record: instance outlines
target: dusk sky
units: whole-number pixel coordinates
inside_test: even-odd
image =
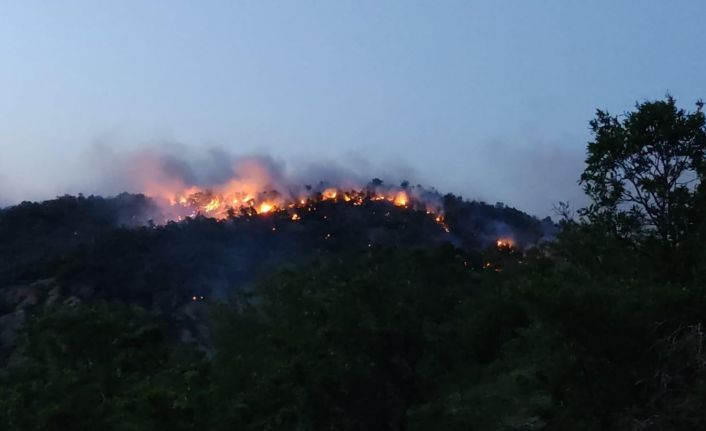
[[[580,204],[582,195],[576,183],[582,168],[589,121],[597,107],[618,113],[631,109],[636,101],[674,95],[682,107],[692,110],[697,99],[706,97],[706,1],[427,1],[221,1],[88,1],[38,2],[23,0],[0,3],[0,204],[13,204],[25,199],[46,199],[60,194],[99,191],[81,175],[96,145],[118,153],[158,145],[178,145],[191,149],[218,147],[234,154],[266,154],[290,164],[368,161],[372,175],[385,178],[388,170],[409,170],[416,180],[443,191],[494,202],[501,201],[540,216],[551,214],[552,203],[565,200]]]

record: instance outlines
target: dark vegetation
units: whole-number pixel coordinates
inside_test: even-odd
[[[166,226],[115,227],[127,220],[110,199],[65,197],[41,204],[24,204],[0,212],[0,322],[3,362],[0,390],[0,430],[298,429],[659,430],[702,429],[706,428],[706,358],[703,325],[706,321],[705,177],[706,127],[700,103],[694,112],[679,110],[672,98],[637,105],[635,110],[618,117],[599,111],[592,124],[593,136],[581,182],[593,204],[564,219],[557,239],[519,250],[486,242],[498,225],[527,245],[541,237],[542,223],[515,210],[445,197],[449,235],[424,214],[400,210],[382,202],[354,208],[323,204],[298,224],[277,217],[239,218],[223,222],[200,218]],[[150,203],[142,197],[121,196],[137,208]]]

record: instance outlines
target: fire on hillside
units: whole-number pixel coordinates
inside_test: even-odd
[[[236,190],[220,194],[215,193],[211,190],[192,187],[183,192],[168,199],[169,205],[177,215],[173,218],[178,220],[199,215],[221,220],[234,217],[247,216],[265,216],[272,213],[284,212],[288,213],[291,220],[296,221],[301,219],[299,212],[305,210],[309,210],[315,205],[322,202],[331,202],[359,206],[367,202],[385,201],[399,208],[422,211],[429,215],[449,233],[448,227],[445,222],[441,209],[412,198],[408,191],[391,189],[384,192],[362,189],[353,189],[343,190],[331,187],[319,192],[309,190],[307,194],[302,194],[298,196],[285,196],[276,191],[262,192],[248,192]]]

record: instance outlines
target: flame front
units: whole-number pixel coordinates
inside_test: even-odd
[[[403,191],[396,193],[393,203],[397,206],[406,206],[408,201],[408,199],[407,194]]]
[[[395,206],[406,209],[424,211],[448,232],[441,208],[441,202],[438,196],[419,187],[388,186],[377,182],[362,186],[346,182],[344,186],[325,185],[322,183],[318,186],[292,186],[290,181],[273,174],[265,165],[255,160],[246,160],[233,168],[233,177],[225,182],[205,187],[183,184],[182,181],[171,178],[167,181],[159,181],[161,177],[145,184],[145,194],[166,203],[166,220],[181,220],[199,215],[221,220],[233,217],[259,215],[286,212],[291,220],[296,221],[301,219],[302,211],[312,211],[316,203],[331,202],[359,206],[367,202],[386,201]]]
[[[273,204],[266,202],[262,202],[264,203],[261,203],[257,212],[259,213],[257,214],[264,214],[269,212],[273,210],[274,206]]]
[[[196,187],[188,187],[182,191],[169,195],[166,200],[177,215],[170,218],[174,220],[181,220],[185,217],[200,215],[221,220],[244,215],[265,215],[278,212],[287,212],[291,220],[296,221],[301,219],[299,212],[303,210],[312,211],[312,205],[318,202],[334,202],[357,206],[369,202],[387,201],[391,204],[401,208],[423,211],[449,233],[449,229],[440,210],[411,197],[407,191],[394,189],[378,191],[362,188],[354,188],[345,190],[329,187],[320,192],[310,191],[306,196],[287,197],[277,191],[261,192],[250,189],[242,190],[226,188],[222,189],[203,189]],[[238,185],[245,184],[238,181]],[[230,183],[230,187],[236,184]]]

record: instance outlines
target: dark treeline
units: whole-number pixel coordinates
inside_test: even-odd
[[[0,378],[0,429],[19,430],[103,429],[108,430],[278,429],[413,430],[674,430],[706,428],[706,353],[704,347],[706,316],[706,216],[706,125],[700,102],[692,113],[678,108],[671,98],[641,103],[620,117],[599,110],[592,123],[585,170],[580,180],[592,204],[573,213],[563,205],[564,219],[557,239],[522,250],[443,240],[425,214],[384,216],[358,225],[345,218],[336,229],[326,225],[317,232],[315,245],[288,231],[289,253],[307,255],[275,272],[259,271],[251,288],[233,290],[228,301],[189,301],[144,299],[138,292],[158,286],[164,291],[176,285],[182,297],[197,280],[188,278],[189,272],[234,271],[225,260],[201,269],[202,260],[220,253],[219,238],[239,225],[200,220],[158,228],[114,229],[90,242],[57,251],[48,246],[54,238],[35,238],[43,258],[18,253],[2,273],[9,279],[31,281],[51,276],[59,293],[31,301],[25,308],[0,303],[0,315],[26,314]],[[181,235],[196,248],[190,270],[171,274],[159,238]],[[471,209],[447,200],[449,227],[474,233],[464,212],[493,211],[518,217],[514,225],[538,230],[539,223],[500,206]],[[179,325],[202,327],[189,332],[174,332]],[[99,284],[101,294],[80,294]],[[318,238],[330,231],[339,242]],[[281,246],[280,242],[263,245],[263,250]],[[263,232],[286,227],[265,225]],[[183,334],[209,334],[204,339]],[[44,266],[24,264],[42,260]]]

